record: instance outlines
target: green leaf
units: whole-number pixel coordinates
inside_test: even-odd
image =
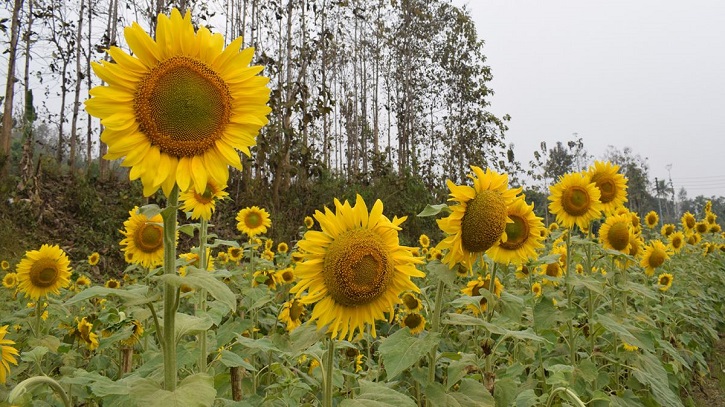
[[[456,274],[446,265],[436,260],[430,262],[426,265],[426,269],[428,272],[428,276],[431,277],[435,281],[442,281],[447,287],[455,286],[456,282]]]
[[[138,208],[138,213],[143,215],[147,217],[147,218],[151,218],[159,214],[161,214],[162,210],[158,205],[154,204],[148,204]]]
[[[236,296],[227,285],[217,279],[214,274],[204,270],[200,270],[194,267],[188,267],[186,276],[170,275],[166,274],[158,277],[159,280],[179,288],[183,284],[187,285],[197,290],[202,289],[206,289],[207,293],[226,306],[232,311],[236,311]]]
[[[600,324],[610,332],[618,334],[621,340],[630,344],[649,351],[654,351],[652,341],[643,341],[635,334],[641,334],[642,330],[630,325],[624,320],[617,318],[617,320],[611,318],[607,315],[602,314],[596,317],[595,322]]]
[[[32,338],[28,340],[28,345],[35,346],[44,347],[52,353],[56,353],[61,343],[61,339],[59,337],[51,335],[47,335],[40,338]]]
[[[538,335],[530,328],[520,331],[515,331],[506,329],[500,326],[486,321],[479,317],[476,317],[469,315],[453,313],[448,313],[443,321],[444,324],[470,326],[483,326],[485,329],[494,334],[503,335],[521,340],[528,340],[549,342],[548,340]]]
[[[417,407],[416,403],[409,397],[392,389],[381,383],[372,382],[364,380],[359,380],[360,392],[354,399],[347,399],[342,401],[339,406],[342,407]]]
[[[443,204],[433,205],[427,204],[425,208],[416,216],[421,217],[426,217],[438,215],[442,211],[450,214],[450,210],[447,204]]]
[[[683,405],[680,398],[669,388],[669,382],[666,371],[659,360],[653,355],[648,352],[643,352],[632,367],[634,377],[641,383],[650,386],[653,396],[658,403],[663,406],[681,407]]]
[[[400,329],[392,335],[381,341],[379,349],[384,361],[385,368],[388,374],[388,380],[393,379],[401,373],[415,364],[433,348],[437,346],[440,340],[440,333],[430,333],[422,337],[412,336],[409,329]]]
[[[448,365],[448,371],[447,384],[447,390],[468,374],[468,368],[471,366],[476,366],[476,356],[471,354],[465,354],[459,359],[461,360],[453,361]]]
[[[495,400],[483,384],[475,380],[469,379],[463,379],[460,384],[459,391],[454,393],[449,393],[461,407],[495,407]]]
[[[523,391],[519,393],[515,400],[515,407],[526,407],[537,406],[545,403],[537,397],[535,392],[533,389],[529,389]]]
[[[20,356],[23,361],[31,361],[39,365],[40,365],[43,357],[50,350],[46,347],[42,346],[37,346],[31,350],[26,352],[22,352]]]
[[[178,343],[184,335],[191,334],[208,330],[212,326],[213,322],[208,316],[201,318],[182,313],[176,313],[175,327],[176,335],[176,340]]]
[[[519,386],[513,379],[509,378],[505,378],[500,380],[496,380],[494,387],[494,396],[497,406],[507,406],[511,405],[516,398],[519,390]]]
[[[158,293],[148,297],[148,287],[142,286],[132,288],[120,289],[116,289],[97,286],[93,286],[82,291],[65,302],[66,306],[80,302],[97,296],[102,297],[113,295],[120,297],[127,306],[140,305],[155,301],[161,297]]]
[[[250,371],[256,371],[257,369],[252,365],[236,353],[230,351],[225,349],[221,353],[221,358],[219,359],[221,363],[228,367],[242,367]]]
[[[557,309],[549,298],[544,297],[533,307],[534,326],[534,330],[540,332],[545,329],[548,329],[554,327],[559,319],[559,313]]]
[[[237,343],[247,348],[254,350],[265,352],[273,351],[274,352],[281,352],[281,350],[275,346],[275,345],[268,337],[264,337],[257,339],[253,339],[245,337],[237,333]]]
[[[197,406],[202,407],[212,405],[216,396],[216,390],[213,385],[213,378],[206,374],[194,374],[183,379],[177,386],[176,390],[172,392],[162,389],[159,384],[149,379],[140,380],[133,386],[130,394],[133,395],[139,405],[151,407],[188,407]]]
[[[178,231],[192,237],[194,236],[194,232],[197,228],[197,224],[186,224],[177,228]]]

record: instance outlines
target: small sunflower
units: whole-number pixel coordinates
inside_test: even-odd
[[[688,211],[683,214],[681,218],[681,223],[684,230],[687,231],[694,229],[696,224],[696,219],[694,215]]]
[[[83,317],[79,322],[77,326],[77,331],[79,339],[83,343],[91,350],[95,350],[99,345],[98,335],[92,331],[93,325],[87,321],[87,317]]]
[[[18,278],[17,273],[7,273],[3,278],[2,283],[5,288],[11,289],[17,286],[18,282]]]
[[[582,229],[587,228],[590,222],[600,217],[602,206],[599,200],[601,195],[600,191],[588,177],[581,173],[570,173],[561,177],[558,183],[551,186],[550,189],[551,194],[548,199],[550,200],[549,208],[552,213],[556,215],[558,223],[568,228],[572,228],[575,225]]]
[[[455,201],[459,204],[450,207],[451,213],[448,217],[436,220],[440,228],[447,236],[436,246],[439,251],[448,250],[442,261],[451,268],[460,263],[465,264],[470,270],[479,257],[500,241],[507,242],[506,224],[512,221],[507,214],[507,209],[514,201],[521,188],[508,189],[508,176],[489,169],[485,171],[478,167],[471,166],[473,173],[468,175],[473,181],[473,187],[464,185],[457,185],[448,179],[447,184],[450,191],[449,201]]]
[[[254,51],[251,47],[240,51],[243,38],[236,38],[225,49],[223,36],[202,26],[196,32],[189,12],[182,16],[178,9],[172,9],[170,17],[162,14],[158,16],[155,41],[137,23],[125,28],[124,33],[133,55],[113,46],[107,52],[115,62],[92,63],[93,70],[107,85],[90,89],[91,98],[85,102],[87,113],[100,119],[105,128],[100,139],[109,146],[105,158],[110,160],[125,158],[121,166],[130,167],[130,180],[141,179],[145,196],[151,195],[161,187],[167,196],[176,184],[182,192],[192,188],[202,195],[210,178],[218,185],[227,185],[229,165],[242,169],[238,150],[248,155],[258,132],[269,121],[266,117],[271,110],[267,105],[269,99],[268,78],[257,75],[264,67],[250,65]]]
[[[627,199],[627,181],[623,174],[618,173],[619,165],[615,165],[610,162],[595,161],[593,165],[589,167],[588,174],[590,181],[595,184],[600,193],[601,210],[606,214],[613,213],[618,207],[623,206]]]
[[[120,232],[126,237],[120,243],[124,252],[132,255],[127,258],[127,262],[138,264],[146,268],[155,268],[163,263],[164,246],[163,239],[164,232],[162,215],[158,214],[150,218],[138,211],[138,207],[134,207],[129,213],[129,218],[124,223],[124,230]]]
[[[280,242],[277,246],[277,252],[281,254],[285,254],[288,253],[289,249],[289,248],[288,244],[284,242]]]
[[[430,245],[430,239],[427,235],[423,234],[421,234],[418,240],[421,248],[428,248]]]
[[[658,277],[658,287],[660,291],[667,291],[671,286],[674,278],[672,274],[668,273],[661,273]]]
[[[271,222],[269,214],[266,210],[255,206],[241,209],[237,214],[236,219],[238,221],[237,228],[240,232],[244,233],[250,237],[250,238],[267,232],[267,228],[271,226]]]
[[[87,276],[83,275],[81,275],[76,279],[75,283],[77,287],[87,287],[91,285],[91,281]]]
[[[518,266],[515,272],[515,277],[518,279],[526,279],[529,277],[530,271],[529,267],[527,265],[523,264],[519,266]]]
[[[129,324],[131,327],[131,335],[127,338],[120,341],[121,344],[128,347],[132,347],[140,341],[140,339],[144,332],[144,328],[140,321],[134,319],[129,322]]]
[[[229,247],[227,253],[231,261],[237,262],[241,260],[243,256],[244,252],[242,248],[238,247]]]
[[[311,229],[314,225],[314,220],[312,217],[308,216],[307,215],[304,219],[304,224],[307,229]]]
[[[44,243],[39,250],[34,250],[26,252],[25,256],[17,266],[17,270],[18,290],[22,292],[27,296],[37,301],[41,297],[46,296],[51,293],[57,295],[60,293],[59,289],[69,286],[71,273],[70,262],[65,252],[56,245],[51,246]]]
[[[10,372],[10,363],[11,363],[17,366],[18,363],[15,357],[19,355],[18,351],[14,346],[15,342],[5,338],[8,329],[8,325],[0,327],[0,359],[2,363],[0,365],[0,383],[5,384],[7,380],[7,377]]]
[[[622,346],[625,351],[632,352],[638,351],[639,349],[637,346],[628,344],[629,343],[623,342],[622,341]]]
[[[709,229],[709,225],[705,222],[697,222],[694,229],[698,232],[696,233],[702,234],[707,233]]]
[[[670,254],[668,249],[660,240],[655,240],[645,247],[643,255],[640,264],[645,270],[645,274],[648,276],[652,276],[655,269],[663,265],[666,260],[669,259]]]
[[[541,237],[541,230],[545,229],[541,218],[535,215],[534,210],[534,204],[528,205],[523,197],[519,197],[511,204],[507,207],[508,218],[514,221],[506,224],[505,231],[507,238],[506,242],[500,241],[490,249],[487,253],[495,262],[503,264],[508,264],[510,263],[518,265],[526,262],[530,260],[534,260],[538,257],[537,250],[544,247]]]
[[[645,225],[651,229],[655,228],[659,222],[659,215],[653,210],[652,210],[645,215]]]
[[[355,358],[355,373],[357,373],[363,370],[363,356],[362,354],[358,354]]]
[[[192,247],[188,253],[183,253],[179,255],[179,259],[183,260],[186,264],[198,268],[202,265],[200,264],[199,247]],[[214,264],[214,258],[211,254],[211,248],[206,247],[206,271],[212,271],[215,269]]]
[[[206,189],[202,192],[197,192],[195,188],[191,188],[180,194],[179,199],[183,203],[180,209],[185,212],[191,212],[191,219],[199,219],[210,220],[211,216],[215,209],[217,200],[218,201],[228,197],[228,193],[225,191],[226,185],[221,186],[212,180],[207,180]]]
[[[10,265],[8,261],[6,260],[4,260],[0,262],[0,268],[2,268],[2,270],[8,270],[10,267]]]
[[[422,303],[414,293],[407,292],[400,298],[403,304],[408,312],[416,312],[422,310]]]
[[[121,282],[116,279],[110,279],[105,282],[104,287],[114,289],[120,288],[121,286]]]
[[[538,273],[543,276],[548,277],[543,279],[543,284],[551,284],[557,287],[558,283],[557,280],[564,275],[564,271],[559,260],[550,263],[546,264],[542,264],[538,269]]]
[[[300,280],[290,291],[298,296],[302,304],[315,304],[310,320],[316,320],[319,327],[326,326],[332,338],[343,337],[352,338],[356,331],[363,331],[365,325],[370,323],[372,336],[376,337],[375,320],[384,319],[387,312],[392,319],[395,305],[399,303],[399,294],[405,291],[420,292],[418,287],[411,281],[411,277],[425,277],[416,267],[422,260],[412,256],[409,248],[399,245],[398,231],[405,218],[394,218],[392,222],[383,213],[383,202],[377,200],[369,213],[363,198],[358,195],[354,206],[335,200],[336,212],[325,207],[325,213],[318,211],[314,215],[322,231],[308,230],[298,245],[302,251],[303,261],[297,264],[295,272]]]
[[[613,215],[608,216],[604,224],[602,224],[599,230],[599,238],[603,246],[608,249],[617,251],[628,254],[631,247],[630,236],[632,233],[631,228],[630,217],[625,214],[623,215]]]
[[[548,227],[549,232],[553,232],[559,229],[559,225],[555,222],[552,222]]]
[[[265,242],[265,250],[271,250],[274,246],[274,241],[271,239],[267,239]]]
[[[539,282],[535,282],[532,286],[531,289],[532,294],[533,292],[534,297],[540,297],[542,294],[542,286]]]
[[[712,233],[716,234],[721,232],[722,230],[721,226],[718,224],[712,224],[714,225],[710,225],[709,232]]]
[[[669,237],[669,245],[674,251],[676,253],[681,251],[685,243],[685,235],[680,231],[679,231],[672,233]]]
[[[493,290],[491,290],[491,275],[487,274],[485,278],[479,276],[476,280],[468,281],[466,288],[461,289],[461,293],[470,296],[474,297],[482,295],[481,290],[486,290],[493,293],[496,297],[500,297],[504,287],[498,278],[495,279]],[[469,309],[476,315],[487,310],[488,300],[484,295],[480,300],[478,308],[474,305],[469,305]]]
[[[301,325],[301,319],[305,314],[305,309],[303,304],[296,298],[284,303],[279,315],[277,319],[286,324],[286,329],[288,332],[293,330]]]
[[[674,233],[676,229],[674,224],[672,224],[668,223],[663,225],[660,231],[661,235],[668,238]]]
[[[229,257],[227,253],[228,252],[221,251],[217,253],[216,257],[219,264],[225,264],[229,261]]]
[[[704,221],[710,225],[712,225],[716,224],[717,216],[716,214],[711,212],[707,212],[704,219],[706,220]]]
[[[426,323],[425,318],[420,313],[414,312],[413,312],[402,315],[400,318],[400,326],[409,328],[411,334],[415,335],[420,333],[424,330]]]
[[[629,255],[635,258],[635,259],[639,257],[643,254],[643,250],[644,242],[641,235],[634,234],[629,237],[630,245]]]
[[[295,275],[294,271],[291,267],[287,267],[287,268],[280,270],[276,272],[278,281],[279,281],[284,284],[289,284],[295,281]]]
[[[276,274],[275,270],[259,270],[253,273],[252,284],[253,288],[262,284],[266,285],[270,290],[275,290],[280,282],[280,276]]]

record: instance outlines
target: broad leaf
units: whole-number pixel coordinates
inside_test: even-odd
[[[340,403],[340,407],[417,407],[416,403],[409,397],[392,389],[381,383],[372,382],[364,380],[359,380],[360,390],[360,394],[353,399],[348,399],[344,400]]]
[[[433,348],[437,346],[440,340],[440,333],[430,333],[424,337],[411,336],[409,329],[401,329],[382,341],[379,348],[390,381],[401,373],[415,364]]]

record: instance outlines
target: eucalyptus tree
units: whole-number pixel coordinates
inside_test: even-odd
[[[8,56],[8,65],[7,70],[2,123],[2,130],[0,140],[0,174],[6,175],[10,152],[10,142],[12,134],[13,124],[13,109],[15,77],[16,69],[17,47],[21,23],[20,18],[20,13],[23,6],[23,0],[14,0],[11,17],[10,38],[10,42],[7,50]]]

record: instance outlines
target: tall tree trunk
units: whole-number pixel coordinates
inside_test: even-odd
[[[61,98],[59,114],[57,154],[57,161],[60,165],[63,161],[65,145],[64,134],[64,124],[66,120],[65,111],[65,107],[67,92],[68,90],[66,85],[68,66],[70,62],[68,58],[62,55],[61,56],[63,65],[61,73]]]
[[[7,175],[8,166],[9,162],[10,148],[13,125],[12,108],[13,110],[15,76],[16,54],[20,26],[19,15],[23,5],[23,0],[15,0],[13,8],[11,27],[11,37],[9,46],[8,61],[8,67],[6,79],[6,84],[2,125],[2,130],[0,140],[1,147],[0,150],[0,175],[4,176]]]
[[[92,0],[88,0],[88,29],[87,46],[88,52],[85,66],[86,70],[87,89],[89,92],[92,87],[91,66],[91,58],[93,51],[91,37],[92,39],[92,27],[93,5]],[[87,114],[86,145],[86,170],[88,175],[92,162],[92,124],[91,115]]]
[[[83,77],[81,66],[82,31],[86,0],[81,0],[81,7],[79,13],[76,41],[76,48],[75,52],[76,64],[76,73],[74,95],[71,124],[70,141],[70,151],[68,163],[72,173],[75,165],[78,139],[78,127],[77,125],[79,113],[81,85]]]
[[[109,5],[107,26],[106,28],[106,32],[108,36],[109,46],[115,45],[117,34],[117,25],[116,23],[118,15],[118,0],[111,0]],[[100,179],[106,179],[110,177],[109,162],[103,158],[107,152],[107,146],[104,142],[99,142],[99,175]],[[100,132],[103,133],[103,126],[100,126]],[[106,54],[105,59],[107,60],[111,57]]]
[[[33,12],[33,1],[28,1],[28,16],[26,32],[24,36],[25,46],[24,84],[25,106],[24,118],[23,145],[22,155],[20,165],[20,182],[17,187],[19,191],[24,190],[33,174],[34,136],[33,131],[33,122],[36,118],[32,98],[32,93],[29,87],[30,67],[30,50],[32,38]]]

